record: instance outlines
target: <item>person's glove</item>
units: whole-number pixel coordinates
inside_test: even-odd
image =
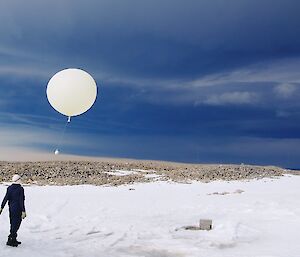
[[[26,218],[26,212],[22,212],[22,216],[21,214],[22,219]]]
[[[3,209],[0,207],[0,216],[1,214]]]

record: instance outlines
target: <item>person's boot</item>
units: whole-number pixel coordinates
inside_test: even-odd
[[[10,236],[9,235],[8,240],[6,244],[6,245],[14,247],[17,247],[18,246],[18,242],[17,242],[16,238],[14,238]]]

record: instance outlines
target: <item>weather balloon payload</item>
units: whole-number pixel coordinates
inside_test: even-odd
[[[80,115],[84,113],[90,109],[94,103],[96,99],[97,95],[97,86],[95,81],[91,75],[85,71],[80,69],[71,68],[60,71],[53,76],[48,83],[46,92],[48,100],[51,106],[58,112],[68,117],[68,124],[71,119],[71,117]],[[58,149],[56,149],[55,154],[59,153]]]

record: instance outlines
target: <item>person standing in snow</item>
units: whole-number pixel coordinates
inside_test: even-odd
[[[26,217],[25,204],[24,205],[25,200],[24,189],[21,185],[21,178],[19,175],[15,174],[12,178],[12,185],[10,185],[7,189],[7,191],[0,208],[0,215],[8,200],[9,209],[10,227],[10,234],[8,237],[7,245],[15,247],[22,243],[18,241],[17,240],[17,232],[21,224],[22,220]]]

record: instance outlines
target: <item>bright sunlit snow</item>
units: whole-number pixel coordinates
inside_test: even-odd
[[[8,209],[7,205],[0,218],[0,249],[1,257],[33,257],[37,256],[50,257],[82,257],[87,256],[96,257],[126,257],[130,256],[161,257],[181,256],[196,257],[300,257],[299,235],[300,227],[300,176],[286,176],[278,179],[270,179],[228,182],[222,181],[207,183],[180,184],[164,182],[157,182],[116,187],[94,186],[37,186],[25,187],[27,215],[19,231],[19,239],[23,244],[17,248],[12,248],[5,245],[9,229]],[[208,218],[213,220],[213,231],[192,231],[181,229],[185,226],[198,224],[200,218]],[[0,185],[0,196],[4,196],[6,185]]]

